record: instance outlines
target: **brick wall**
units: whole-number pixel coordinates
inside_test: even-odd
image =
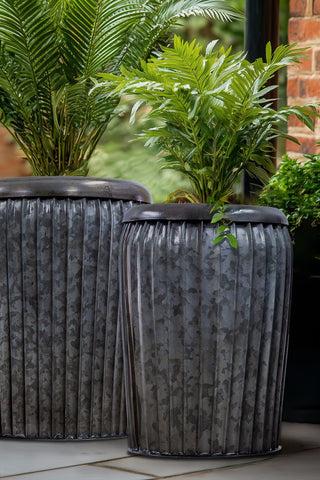
[[[297,42],[298,46],[307,48],[306,53],[307,57],[297,66],[288,68],[287,94],[288,100],[288,104],[295,105],[306,103],[320,101],[320,0],[290,0],[290,17],[288,28],[288,35],[289,43]],[[315,119],[315,132],[313,133],[297,120],[293,118],[288,122],[288,133],[299,139],[300,145],[297,145],[290,141],[287,142],[287,153],[294,157],[300,157],[303,153],[311,154],[320,152],[320,147],[315,144],[320,141],[320,119]]]
[[[4,127],[0,127],[0,178],[9,177],[18,177],[30,175],[30,171],[26,162],[23,158],[21,153],[17,147],[15,142],[7,131]]]

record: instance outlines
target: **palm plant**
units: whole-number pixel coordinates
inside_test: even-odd
[[[277,137],[285,137],[298,142],[279,129],[290,115],[296,115],[304,124],[313,129],[312,115],[316,115],[315,107],[311,105],[283,107],[276,111],[271,107],[271,101],[264,97],[277,86],[266,85],[279,69],[298,61],[303,51],[292,46],[280,46],[272,53],[270,43],[266,48],[266,61],[259,59],[252,63],[246,61],[244,53],[231,54],[231,50],[215,49],[216,41],[208,45],[206,53],[202,55],[202,47],[194,41],[190,44],[175,36],[173,48],[163,48],[162,52],[148,62],[142,62],[141,70],[122,68],[123,76],[108,74],[101,75],[108,89],[113,81],[119,93],[136,95],[138,101],[132,111],[132,119],[142,103],[146,102],[152,105],[152,110],[145,116],[163,121],[160,126],[146,130],[141,136],[147,140],[147,145],[156,145],[163,158],[163,167],[178,170],[188,177],[192,187],[190,191],[176,191],[168,198],[185,197],[192,202],[211,203],[226,201],[232,192],[232,187],[244,171],[263,182],[267,182],[274,167],[270,156],[273,150],[272,140]]]
[[[104,96],[97,91],[89,95],[95,77],[99,71],[119,72],[121,65],[128,67],[138,67],[141,59],[147,58],[152,50],[165,38],[167,30],[183,16],[200,15],[225,20],[241,16],[223,0],[180,0],[175,2],[166,0],[0,0],[0,121],[14,137],[25,154],[35,175],[86,175],[88,170],[88,161],[96,145],[106,128],[118,102],[118,96],[111,92]]]

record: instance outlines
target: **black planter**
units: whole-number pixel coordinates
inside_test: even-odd
[[[313,227],[305,225],[296,230],[294,251],[293,285],[290,330],[290,341],[287,370],[283,417],[287,421],[297,422],[320,423],[320,329],[319,308],[320,276],[320,252],[320,227]]]
[[[292,251],[286,218],[279,210],[263,207],[232,206],[228,208],[228,218],[232,221],[231,230],[238,240],[238,249],[232,248],[226,240],[216,246],[212,245],[218,227],[210,223],[209,205],[180,205],[168,204],[133,208],[125,214],[121,251],[122,259],[121,280],[123,295],[122,308],[125,368],[125,376],[129,437],[129,451],[134,454],[172,456],[211,456],[268,454],[279,450],[279,426],[281,418],[284,376],[287,351],[288,314],[290,298]]]
[[[125,435],[126,421],[123,395],[122,360],[119,329],[117,325],[118,303],[118,255],[122,214],[137,203],[150,201],[150,195],[142,185],[127,181],[76,177],[34,177],[0,180],[0,391],[0,436],[30,438],[92,438]]]

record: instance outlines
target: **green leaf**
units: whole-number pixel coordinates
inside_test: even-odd
[[[222,225],[218,227],[217,234],[225,233],[230,231],[230,228],[226,225]]]
[[[225,237],[221,235],[217,236],[216,236],[212,244],[213,245],[215,245],[219,243],[223,240],[224,240]]]
[[[227,239],[229,240],[230,244],[233,248],[237,248],[238,244],[237,238],[232,234],[228,234],[227,236],[226,234]]]
[[[211,223],[215,223],[219,222],[225,218],[225,216],[224,212],[219,212],[214,214],[211,220]]]
[[[272,60],[272,49],[271,42],[269,41],[266,46],[266,60],[267,64],[270,64]]]
[[[129,122],[131,124],[135,123],[136,117],[137,112],[144,103],[144,101],[142,100],[140,100],[136,102],[132,108]]]
[[[209,42],[206,48],[206,55],[210,55],[212,53],[218,42],[218,40],[214,40],[210,42]]]

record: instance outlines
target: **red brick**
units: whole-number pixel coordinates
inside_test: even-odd
[[[309,98],[310,97],[320,97],[320,76],[315,76],[317,77],[313,77],[309,78],[309,77],[300,78],[300,82],[299,95],[301,97]]]
[[[17,146],[11,138],[6,130],[2,127],[0,127],[0,178],[9,177],[16,177],[30,175],[30,170],[27,165],[25,160],[22,158],[21,153],[17,148]]]
[[[289,78],[287,81],[287,96],[290,97],[298,97],[299,95],[299,82],[298,78]]]
[[[313,40],[320,40],[320,34],[319,36],[320,28],[320,18],[313,17],[308,19],[300,18],[292,18],[289,20],[288,31],[288,37],[290,43],[299,41],[302,42]]]
[[[314,0],[313,14],[316,15],[320,15],[320,0]]]
[[[306,55],[306,57],[302,57],[299,64],[298,65],[300,69],[301,70],[308,71],[312,71],[312,49],[309,49],[304,52],[304,55]],[[320,31],[319,34],[320,36]]]
[[[290,15],[294,17],[300,16],[304,16],[306,12],[307,4],[308,3],[307,0],[290,0]]]
[[[289,131],[289,135],[290,134],[296,138],[300,143],[300,145],[297,144],[289,140],[287,140],[286,146],[286,150],[303,154],[314,154],[319,152],[319,146],[317,146],[317,142],[320,140],[316,138],[317,137],[311,135],[302,137],[304,136],[295,135]]]
[[[296,116],[295,117],[294,115],[289,118],[287,123],[288,127],[300,127],[302,126],[302,122],[299,121]]]
[[[289,151],[300,153],[301,151],[301,146],[295,143],[290,140],[286,140],[286,149],[287,153]],[[290,136],[291,135],[293,134],[289,132]]]

